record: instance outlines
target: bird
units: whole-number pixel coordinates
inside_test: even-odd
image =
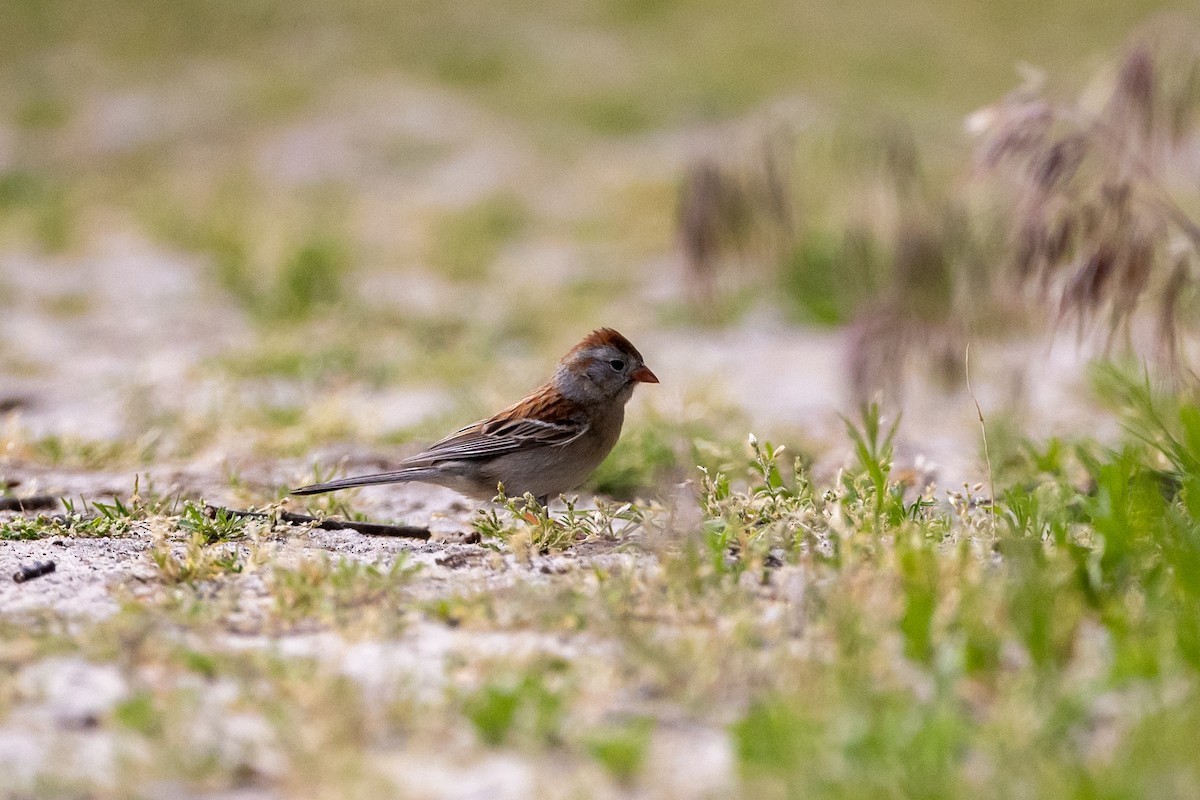
[[[550,499],[581,486],[615,446],[623,426],[625,407],[638,383],[656,384],[660,381],[646,365],[640,352],[626,337],[607,326],[590,332],[560,360],[550,380],[522,399],[489,418],[468,425],[401,462],[394,470],[319,483],[294,489],[292,495],[310,495],[369,485],[421,482],[442,486],[486,502],[497,496],[499,487],[509,496],[532,495],[543,508]]]

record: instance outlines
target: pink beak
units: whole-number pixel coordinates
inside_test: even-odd
[[[630,377],[634,380],[639,382],[657,384],[659,380],[653,372],[647,367],[643,365],[631,373]]]

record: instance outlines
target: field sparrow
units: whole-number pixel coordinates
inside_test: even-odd
[[[622,334],[604,327],[589,334],[561,359],[551,380],[514,405],[485,420],[469,425],[404,461],[393,471],[330,481],[293,490],[294,495],[308,495],[359,486],[417,481],[440,485],[478,499],[489,500],[496,495],[499,483],[510,497],[531,493],[544,506],[549,498],[580,486],[613,448],[621,432],[625,407],[637,383],[658,383],[657,376],[645,365],[641,354]]]

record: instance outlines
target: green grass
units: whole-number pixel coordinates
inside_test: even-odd
[[[134,491],[129,498],[76,501],[62,518],[0,516],[0,536],[13,551],[117,537],[147,543],[128,581],[105,588],[120,610],[98,618],[69,618],[56,608],[0,619],[0,725],[45,718],[24,681],[49,659],[70,655],[117,670],[130,690],[85,731],[38,731],[68,751],[77,736],[113,735],[121,758],[113,787],[101,773],[67,777],[56,760],[17,795],[124,796],[265,792],[282,796],[390,796],[426,760],[456,772],[495,759],[530,773],[533,795],[672,795],[661,742],[696,732],[730,747],[729,794],[751,797],[1196,797],[1200,792],[1194,737],[1200,715],[1200,406],[1190,393],[1164,394],[1117,371],[1097,375],[1097,394],[1127,425],[1120,440],[1103,446],[1084,434],[1032,442],[1020,417],[987,419],[997,497],[978,489],[922,494],[892,473],[891,423],[872,411],[850,420],[843,446],[853,459],[836,475],[814,473],[809,449],[746,438],[747,420],[712,401],[630,418],[624,437],[587,488],[620,499],[551,513],[519,499],[475,516],[479,545],[373,541],[206,513],[201,502]],[[248,339],[204,361],[196,372],[233,384],[210,409],[142,414],[146,435],[110,443],[65,435],[5,436],[4,458],[66,470],[225,459],[255,478],[229,482],[249,504],[279,499],[257,476],[263,461],[334,441],[381,446],[434,437],[531,387],[581,328],[615,319],[655,319],[642,290],[675,278],[641,275],[672,247],[675,177],[652,161],[710,123],[741,119],[779,98],[803,98],[809,127],[795,154],[807,227],[767,289],[802,322],[834,326],[852,319],[899,244],[885,220],[860,241],[848,234],[880,186],[874,130],[892,113],[909,121],[934,186],[958,169],[960,117],[1010,89],[1019,60],[1047,67],[1053,92],[1073,93],[1155,3],[914,5],[680,0],[405,6],[185,0],[146,8],[117,0],[74,6],[18,0],[5,8],[0,65],[11,79],[0,109],[13,156],[0,177],[0,240],[6,252],[90,256],[95,234],[133,227],[197,262],[212,302],[234,304],[251,322]],[[313,123],[348,124],[351,171],[311,183],[275,176],[260,157],[279,133]],[[338,404],[341,392],[409,384],[447,389],[445,416],[414,430],[377,431]],[[91,119],[128,94],[166,112],[197,89],[198,120],[101,149],[74,146]],[[449,110],[439,137],[374,127],[393,90],[417,92],[416,112]],[[444,195],[465,162],[491,149],[520,158],[521,174]],[[526,246],[566,252],[563,281],[506,280],[500,269]],[[39,308],[64,326],[92,317],[105,301],[67,292]],[[314,509],[355,516],[373,508],[340,495],[314,500]],[[365,292],[363,277],[393,279],[405,308]],[[758,313],[756,286],[746,286],[721,319]],[[918,308],[947,305],[946,287],[919,280]],[[242,390],[277,382],[299,390],[272,404]],[[438,198],[423,208],[395,202],[411,181]],[[74,577],[66,568],[21,593]]]
[[[369,615],[378,618],[400,620],[406,598],[405,588],[420,567],[408,564],[402,553],[390,566],[382,563],[369,563],[343,558],[335,562],[324,556],[306,558],[294,567],[275,566],[271,576],[271,592],[277,613],[282,620],[291,624],[308,619],[346,623]]]
[[[598,500],[594,509],[578,509],[576,497],[564,497],[565,510],[553,513],[528,493],[519,498],[508,498],[500,486],[496,500],[498,507],[479,509],[472,525],[481,536],[501,539],[517,556],[527,560],[536,554],[561,551],[582,542],[598,540],[618,541],[629,537],[641,528],[646,521],[649,511],[630,503],[610,505]]]
[[[566,675],[569,665],[561,660],[548,659],[531,665],[526,673],[493,680],[462,698],[463,713],[471,723],[481,741],[489,746],[500,746],[518,735],[543,746],[556,744],[561,740],[565,709]]]
[[[653,725],[651,719],[639,718],[622,724],[608,726],[591,732],[587,737],[586,746],[591,755],[618,781],[627,784],[635,780],[643,769],[647,760]]]
[[[741,459],[696,475],[695,509],[624,506],[616,513],[637,516],[637,528],[613,532],[613,509],[568,510],[556,518],[516,505],[480,520],[475,562],[505,582],[448,584],[445,570],[418,571],[403,557],[374,563],[322,554],[284,561],[273,548],[302,533],[206,515],[192,502],[173,512],[158,499],[94,505],[118,536],[148,527],[159,535],[148,556],[159,567],[146,590],[115,617],[76,624],[64,639],[56,626],[0,626],[8,657],[27,665],[50,653],[79,652],[102,663],[118,657],[133,689],[98,723],[142,743],[156,760],[125,780],[131,791],[170,763],[189,765],[175,777],[188,785],[238,785],[237,760],[199,758],[185,731],[201,717],[202,695],[168,688],[195,671],[239,686],[240,703],[267,715],[269,738],[290,769],[257,778],[287,795],[297,790],[287,776],[319,747],[333,747],[346,773],[321,779],[343,788],[381,779],[373,759],[380,753],[452,745],[457,754],[502,751],[550,780],[537,764],[552,763],[554,781],[597,773],[623,791],[668,792],[655,765],[657,737],[690,725],[728,737],[738,793],[762,797],[1195,796],[1200,775],[1188,734],[1200,718],[1200,407],[1188,395],[1166,394],[1112,370],[1100,379],[1129,430],[1122,442],[1025,445],[1026,460],[1012,460],[993,500],[974,490],[922,496],[891,473],[893,424],[871,408],[846,424],[853,461],[834,479],[817,481],[786,449],[752,438]],[[518,651],[452,656],[435,669],[440,694],[421,690],[431,665],[399,667],[366,694],[315,660],[230,654],[219,643],[223,631],[320,632],[407,650],[430,626]],[[18,701],[0,692],[0,711]]]
[[[61,498],[65,513],[53,515],[40,514],[36,516],[18,515],[0,522],[0,540],[24,540],[63,536],[110,538],[130,535],[144,531],[149,519],[176,514],[179,498],[158,496],[148,480],[145,494],[141,490],[141,476],[135,478],[132,494],[126,500],[114,495],[109,503],[94,499],[65,497]],[[178,519],[185,526],[204,516],[203,508],[187,500]]]
[[[321,308],[334,305],[341,297],[344,275],[348,268],[349,260],[344,243],[329,237],[318,237],[302,242],[284,261],[279,271],[276,285],[264,302],[269,316],[284,319],[293,319],[311,315]]]
[[[1071,458],[1089,477],[1087,493],[1055,476],[1004,491],[995,508],[958,502],[952,516],[908,502],[887,480],[886,443],[871,420],[857,435],[861,478],[849,480],[839,494],[840,511],[851,522],[822,557],[805,603],[815,609],[807,624],[825,625],[837,658],[831,665],[797,660],[776,687],[759,695],[733,730],[744,780],[763,796],[820,796],[893,792],[905,797],[1006,793],[1003,783],[1019,771],[1034,793],[1080,792],[1116,777],[1116,784],[1186,796],[1197,788],[1200,775],[1171,740],[1134,723],[1112,753],[1099,755],[1094,703],[1170,679],[1187,686],[1190,700],[1154,711],[1165,732],[1189,723],[1196,707],[1195,614],[1200,597],[1198,520],[1188,511],[1194,441],[1188,433],[1193,405],[1166,414],[1146,388],[1126,382],[1124,389],[1141,409],[1130,424],[1152,428],[1134,443],[1112,451],[1081,444]],[[901,643],[904,658],[888,667],[889,641]],[[1037,710],[1015,737],[1013,728],[1021,709]],[[771,491],[769,477],[757,496],[791,495],[790,486]],[[1141,761],[1128,771],[1117,765],[1135,751]],[[884,580],[886,587],[864,594],[864,581]],[[1163,455],[1173,468],[1165,472],[1156,461]],[[973,765],[989,765],[980,775]]]

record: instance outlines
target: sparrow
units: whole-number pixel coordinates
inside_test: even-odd
[[[489,418],[464,427],[417,454],[405,459],[392,471],[340,479],[293,489],[293,495],[309,495],[361,486],[415,481],[440,485],[480,500],[492,500],[501,485],[508,496],[533,495],[543,507],[550,498],[579,487],[612,450],[622,430],[625,407],[638,383],[659,383],[658,377],[645,365],[642,355],[622,334],[610,328],[599,328],[575,345],[559,362],[551,379],[521,400]]]

